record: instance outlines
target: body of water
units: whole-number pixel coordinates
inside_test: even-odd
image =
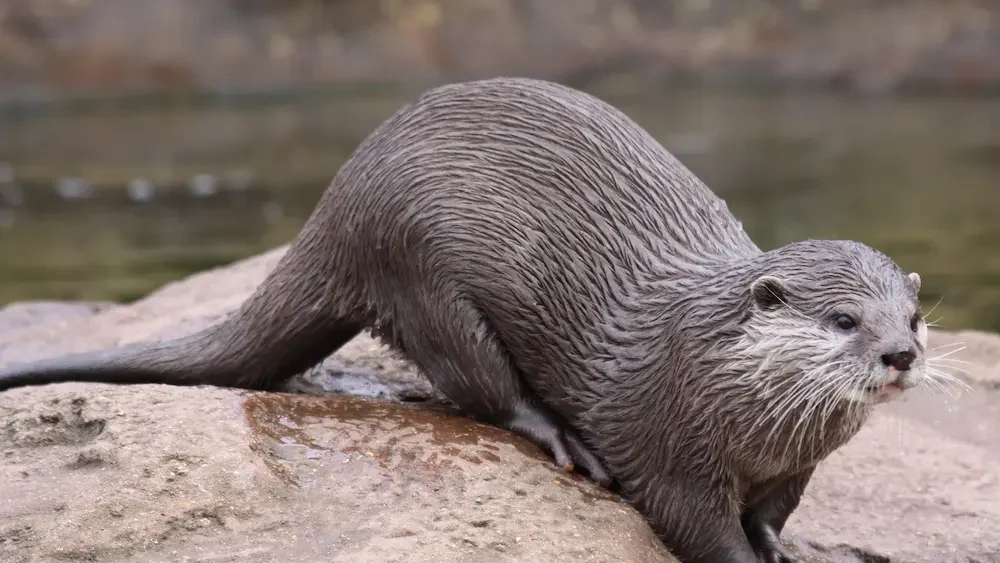
[[[0,118],[0,303],[31,299],[132,300],[169,281],[291,241],[331,178],[357,144],[382,120],[414,95],[364,94],[264,104],[104,109]],[[612,90],[595,92],[629,113],[727,201],[752,237],[764,250],[803,238],[855,238],[887,253],[905,268],[921,273],[925,305],[936,308],[931,318],[947,328],[1000,329],[1000,99],[862,99],[821,95],[739,96],[714,93]]]

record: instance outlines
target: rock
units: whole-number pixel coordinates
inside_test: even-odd
[[[10,304],[0,308],[0,336],[37,325],[54,323],[58,321],[63,322],[87,318],[97,313],[115,307],[114,303],[99,302],[89,303],[85,302],[77,303],[71,303],[52,301],[29,301],[18,303]]]
[[[0,506],[0,559],[5,561],[78,560],[121,561],[255,561],[446,562],[567,561],[673,562],[635,510],[582,478],[561,474],[537,448],[509,433],[460,417],[404,359],[391,355],[368,336],[359,336],[321,365],[291,382],[286,393],[255,393],[226,389],[69,383],[1,392],[0,487],[7,502]],[[1000,445],[994,437],[1000,414],[1000,338],[985,333],[934,333],[931,345],[945,354],[964,341],[967,348],[949,358],[962,360],[970,390],[951,399],[919,394],[886,406],[855,439],[823,463],[787,528],[786,541],[804,563],[853,562],[1000,562]],[[219,321],[249,295],[285,250],[279,249],[169,285],[130,306],[108,307],[90,315],[68,305],[38,322],[9,323],[0,312],[0,365],[142,340],[180,336]]]
[[[536,449],[506,433],[439,409],[344,397],[165,387],[66,384],[37,389],[19,389],[0,395],[0,409],[7,428],[0,441],[4,459],[0,480],[8,488],[0,522],[0,559],[5,561],[72,560],[125,561],[237,560],[242,561],[432,562],[555,561],[670,561],[641,518],[613,496],[556,470]]]

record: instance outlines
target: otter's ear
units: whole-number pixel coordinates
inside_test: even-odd
[[[921,286],[921,279],[918,273],[914,272],[911,272],[908,277],[913,285],[916,292],[919,293]]]
[[[761,309],[768,310],[786,303],[787,289],[783,281],[776,277],[768,275],[765,275],[758,278],[751,284],[750,289],[754,301]]]

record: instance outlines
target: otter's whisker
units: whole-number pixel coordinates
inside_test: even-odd
[[[963,388],[959,385],[952,384],[950,385],[946,383],[954,383],[931,378],[926,382],[925,389],[930,393],[936,395],[944,395],[953,400],[957,399],[962,392],[968,390],[968,388]]]
[[[951,396],[953,390],[958,393],[964,393],[972,391],[972,387],[960,379],[942,374],[935,374],[929,373],[926,379],[926,384],[935,386],[936,389]]]
[[[771,419],[779,419],[782,412],[790,403],[794,403],[797,399],[797,395],[807,391],[810,383],[808,374],[802,374],[796,378],[788,388],[784,390],[781,399],[774,406],[768,418]],[[755,428],[766,423],[766,419],[758,420],[754,427]]]
[[[944,370],[947,369],[953,369],[967,375],[969,373],[964,370],[950,366],[936,366],[930,365],[926,367],[928,372],[929,373],[940,378],[945,378],[950,380],[961,381],[961,378],[952,373]]]
[[[811,396],[807,395],[801,398],[801,400],[796,403],[795,408],[789,410],[789,414],[797,412],[799,416],[788,418],[788,424],[792,429],[787,429],[784,422],[780,428],[783,430],[788,430],[788,434],[783,433],[774,433],[773,437],[776,441],[772,444],[770,443],[772,436],[768,437],[769,449],[773,451],[777,458],[786,458],[794,439],[794,429],[798,421],[800,421],[802,415],[811,403]],[[780,445],[779,438],[784,438],[784,449],[779,453],[777,449]]]
[[[929,358],[928,357],[928,361],[934,361],[943,359],[948,357],[958,352],[962,351],[967,348],[963,346],[963,347],[955,349],[940,355]]]
[[[823,414],[824,416],[824,423],[833,413],[833,412],[845,397],[854,390],[851,384],[853,379],[852,374],[845,374],[840,386],[838,387],[836,395],[831,398],[827,407]]]
[[[923,314],[923,317],[926,318],[932,314],[937,308],[941,303],[943,300],[943,294],[936,303],[927,313]]]
[[[941,349],[957,346],[963,346],[967,344],[964,342],[953,342],[951,343],[945,344],[934,347],[929,350],[934,351]]]
[[[848,398],[849,395],[854,394],[858,392],[856,381],[847,381],[842,391],[842,395],[837,398],[838,403]],[[852,400],[847,402],[847,411],[846,415],[852,418],[858,416],[858,412],[867,406]],[[872,381],[877,380],[877,374],[871,371],[865,378],[861,378],[866,386]]]
[[[831,388],[835,388],[841,378],[832,367],[846,363],[842,361],[823,364],[812,370],[800,380],[810,384],[803,391],[794,394],[788,406],[782,414],[782,418],[777,422],[764,443],[769,443],[772,435],[777,436],[776,431],[784,425],[784,417],[797,410],[799,414],[793,425],[784,450],[781,455],[786,456],[799,428],[803,427],[802,436],[807,435],[808,422],[804,428],[802,423],[808,421],[810,415],[823,400],[830,395]],[[835,374],[834,376],[823,379],[817,384],[812,379],[817,373],[824,375]],[[801,453],[801,439],[797,447]]]
[[[805,319],[811,321],[817,320],[807,315],[801,311],[790,305],[784,298],[778,297],[778,301],[780,302],[790,310]]]
[[[772,437],[776,436],[778,432],[783,426],[787,417],[798,408],[808,396],[813,383],[808,376],[804,375],[796,381],[786,393],[782,400],[775,408],[774,423],[764,442],[765,448],[772,449],[770,445]]]
[[[933,367],[933,368],[942,370],[947,369],[953,370],[966,375],[970,374],[968,370],[956,366],[945,364],[939,364],[931,362],[933,363],[928,363],[928,367]]]
[[[786,416],[796,408],[799,403],[801,398],[808,395],[811,383],[808,377],[803,376],[798,378],[786,391],[781,400],[776,404],[770,417],[774,422],[771,433],[774,433],[783,423]],[[754,429],[764,424],[764,420],[760,420],[755,424]],[[765,443],[769,442],[770,435],[765,439]]]
[[[823,386],[823,393],[814,393],[809,397],[806,405],[795,424],[792,428],[789,443],[790,444],[797,435],[798,440],[794,440],[796,444],[796,452],[798,456],[802,456],[802,447],[806,436],[809,435],[809,429],[817,422],[812,415],[820,406],[824,405],[831,395],[828,388],[831,387],[835,388],[838,382],[838,378],[831,378],[827,385]],[[822,428],[821,424],[818,429]]]
[[[954,363],[967,365],[971,365],[971,362],[963,360],[948,358],[932,358],[927,361],[931,363],[937,362],[942,363]]]
[[[919,389],[925,390],[931,393],[939,393],[947,395],[950,399],[957,399],[956,395],[949,389],[945,386],[943,382],[934,377],[928,377],[925,381],[924,385]]]
[[[806,422],[798,433],[797,450],[801,456],[803,444],[808,442],[814,450],[822,445],[824,441],[822,434],[819,439],[805,440],[809,436],[810,426],[814,427],[816,432],[824,433],[828,422],[850,387],[852,377],[850,372],[841,372],[831,379],[832,392],[825,392],[812,408],[808,409],[804,418]],[[821,414],[818,419],[812,414],[817,411]]]
[[[897,444],[901,447],[905,446],[904,442],[906,433],[904,433],[903,428],[902,420],[897,417],[890,417],[891,423],[895,428],[896,432]]]
[[[802,408],[799,410],[798,415],[791,427],[783,455],[787,455],[789,446],[796,442],[796,451],[801,455],[801,440],[794,440],[799,433],[799,429],[803,428],[802,435],[805,435],[807,429],[811,422],[810,418],[810,414],[822,400],[825,394],[818,393],[818,391],[827,391],[829,387],[833,386],[835,382],[832,380],[827,380],[821,385],[814,387],[808,395],[802,400]]]
[[[772,432],[781,426],[783,419],[799,405],[811,391],[814,384],[812,377],[817,373],[828,372],[833,367],[848,363],[843,361],[821,365],[797,377],[794,383],[786,390],[782,399],[774,407],[769,419],[776,420]],[[755,424],[754,429],[765,423],[767,419],[762,418]]]
[[[965,391],[972,391],[972,387],[960,378],[948,373],[932,367],[928,367],[927,373],[932,377],[927,378],[941,384],[950,383],[962,388]]]

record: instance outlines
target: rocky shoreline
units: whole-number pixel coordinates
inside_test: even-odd
[[[251,393],[223,389],[63,384],[0,393],[4,432],[0,434],[0,487],[7,502],[0,506],[0,558],[4,561],[188,561],[513,562],[518,561],[673,562],[635,510],[585,480],[558,472],[536,448],[508,433],[458,417],[409,364],[362,335],[317,368],[297,379],[285,393]],[[806,562],[1000,562],[1000,446],[994,436],[1000,416],[1000,336],[972,332],[934,333],[932,347],[963,342],[969,391],[950,399],[920,395],[885,407],[855,439],[822,465],[788,527],[787,540]],[[281,249],[178,281],[131,305],[31,303],[0,308],[0,365],[192,332],[218,320],[244,300],[285,251]]]
[[[622,72],[736,87],[821,87],[873,94],[928,90],[956,93],[997,92],[1000,88],[1000,6],[990,0],[943,2],[931,0],[763,0],[744,2],[711,0],[578,2],[570,0],[416,0],[401,2],[282,0],[222,0],[210,2],[160,2],[156,0],[98,0],[76,1],[24,0],[0,6],[0,103],[48,102],[89,95],[102,99],[121,95],[256,92],[305,88],[332,83],[439,82],[502,74],[515,74],[551,78],[578,86]]]

